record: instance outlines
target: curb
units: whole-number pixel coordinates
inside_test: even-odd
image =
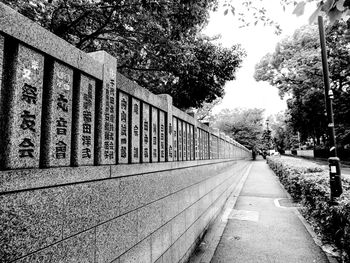
[[[217,217],[212,225],[208,228],[207,232],[204,237],[199,246],[200,253],[192,257],[189,262],[192,263],[209,263],[213,257],[217,247],[220,241],[228,221],[228,218],[232,210],[235,205],[240,193],[247,178],[250,172],[253,163],[250,163],[246,171],[242,177],[226,202],[225,206],[221,213]]]

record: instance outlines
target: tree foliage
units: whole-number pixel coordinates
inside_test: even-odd
[[[287,106],[288,106],[289,121],[294,130],[301,132],[301,139],[305,140],[310,137],[315,139],[318,143],[319,138],[327,133],[327,122],[325,114],[324,93],[324,88],[322,71],[321,54],[319,42],[318,30],[316,26],[305,26],[295,32],[293,36],[287,37],[278,44],[273,54],[268,54],[256,65],[255,78],[257,80],[267,81],[272,85],[278,88],[281,97],[288,96]],[[335,96],[334,103],[335,120],[339,142],[343,144],[349,143],[350,117],[349,101],[350,97],[350,79],[349,75],[350,69],[350,53],[348,45],[344,40],[343,36],[346,25],[340,22],[327,28],[327,35],[326,39],[328,50],[328,58],[331,86]]]
[[[75,46],[87,52],[99,50],[105,50],[118,58],[118,71],[139,84],[155,93],[167,93],[173,96],[174,104],[180,108],[199,107],[205,102],[210,102],[224,95],[223,87],[226,81],[235,79],[235,72],[241,63],[245,53],[239,45],[230,48],[214,45],[212,40],[200,34],[200,30],[206,25],[209,15],[209,11],[215,9],[217,5],[217,0],[202,0],[196,1],[178,0],[174,1],[162,0],[22,0],[15,1],[8,0],[1,0]]]
[[[212,117],[213,121],[213,126],[219,129],[232,138],[241,144],[251,149],[258,149],[262,147],[260,143],[263,133],[263,118],[264,109],[253,109],[225,109],[220,112]]]

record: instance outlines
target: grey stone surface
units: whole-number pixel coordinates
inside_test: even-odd
[[[173,126],[172,124],[173,130],[173,159],[174,161],[178,161],[178,128],[177,124],[178,124],[177,120],[174,116],[173,118]]]
[[[102,68],[101,64],[94,60],[85,53],[37,24],[37,23],[30,20],[2,3],[0,3],[0,19],[1,31],[45,53],[74,67],[79,69],[92,76],[97,78],[102,79]]]
[[[196,127],[194,127],[194,136],[195,152],[195,159],[198,160],[199,160],[199,129]]]
[[[75,104],[73,110],[73,152],[72,159],[73,165],[77,166],[82,165],[94,165],[94,160],[95,116],[95,98],[96,80],[82,74],[81,75],[77,88],[76,86]]]
[[[164,211],[163,202],[159,201],[157,201],[141,208],[137,210],[138,212],[138,241],[142,240],[143,239],[148,236],[156,230],[161,227],[162,224],[163,212]]]
[[[183,160],[183,122],[181,120],[177,119],[177,124],[178,140],[178,160],[181,161]]]
[[[188,138],[187,140],[188,132],[187,134],[188,130],[188,124],[185,122],[183,122],[182,126],[183,142],[183,161],[188,160]]]
[[[150,141],[151,135],[150,130],[151,132],[150,113],[150,108],[149,104],[143,103],[142,104],[142,112],[141,133],[141,161],[144,163],[149,163],[150,161]]]
[[[165,113],[162,111],[160,111],[159,114],[159,158],[160,162],[164,162],[166,158],[165,159],[166,151],[166,128],[165,117]]]
[[[140,148],[141,128],[140,124],[141,118],[141,104],[140,100],[133,98],[131,100],[131,153],[131,163],[139,163],[140,161]]]
[[[172,112],[173,108],[172,102],[173,103],[172,97],[167,94],[161,94],[157,96],[159,96],[163,98],[167,103],[167,108],[165,112],[165,120],[166,124],[165,125],[166,129],[165,134],[166,132],[166,141],[165,145],[166,151],[165,153],[166,157],[166,161],[170,161],[169,162],[173,161],[173,116]]]
[[[2,113],[9,117],[8,129],[5,144],[5,168],[9,169],[20,168],[35,168],[39,167],[41,117],[43,78],[44,57],[39,53],[20,44],[19,45],[15,63],[15,74],[12,87],[8,87],[10,95],[8,99],[10,107],[7,112]]]
[[[116,100],[117,102],[116,93],[116,78],[117,62],[115,58],[103,51],[98,51],[88,54],[91,56],[102,64],[103,64],[103,83],[101,89],[97,91],[97,113],[98,115],[96,124],[98,132],[97,137],[97,164],[116,164],[116,154],[115,156],[116,148]]]
[[[3,72],[4,56],[4,36],[0,34],[0,102],[1,100],[1,92],[2,86]]]
[[[62,239],[62,191],[58,189],[42,189],[44,190],[31,191],[2,195],[0,197],[0,231],[1,235],[0,242],[0,262],[9,262],[57,242]]]
[[[109,166],[101,167],[96,166],[92,167],[84,166],[79,167],[65,167],[45,169],[30,169],[16,170],[2,171],[0,174],[0,192],[7,192],[23,190],[27,189],[40,188],[59,185],[104,179],[111,177],[110,168]]]
[[[158,162],[159,160],[159,115],[158,117],[159,110],[153,107],[152,107],[151,113],[152,112],[151,124],[152,122],[151,141],[151,153],[152,151],[151,159],[153,163]]]
[[[194,160],[195,158],[194,143],[194,126],[192,125],[190,125],[190,156],[191,158],[189,159]]]
[[[63,237],[66,238],[80,232],[90,228],[96,225],[115,218],[119,215],[119,187],[120,179],[112,179],[99,182],[94,182],[63,187],[63,196],[64,196],[62,213],[63,219]]]
[[[186,229],[185,228],[186,225],[185,220],[185,213],[183,212],[178,215],[172,220],[172,243],[175,243],[178,238],[184,233]]]
[[[119,100],[118,107],[118,142],[117,146],[118,156],[118,162],[119,164],[123,164],[128,163],[129,149],[129,136],[128,138],[129,130],[129,97],[126,93],[120,92],[119,91],[118,102]]]
[[[187,122],[186,126],[187,138],[187,160],[191,160],[191,139],[190,130],[190,126]]]
[[[117,258],[128,250],[132,247],[137,243],[137,211],[134,211],[106,223],[98,226],[96,230],[96,262],[101,263],[108,263]]]
[[[55,61],[50,64],[50,69],[47,83],[44,92],[44,96],[43,111],[46,115],[42,124],[44,127],[42,151],[41,152],[41,165],[45,167],[70,166],[71,148],[72,103],[73,85],[73,70],[70,68],[58,62]]]
[[[151,263],[151,239],[150,237],[146,239],[139,243],[120,257],[120,263]]]

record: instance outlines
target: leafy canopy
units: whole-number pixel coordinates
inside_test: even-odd
[[[214,10],[217,5],[217,0],[200,0],[196,1],[178,0],[170,1],[164,0],[23,0],[1,0],[75,46],[87,52],[99,50],[104,50],[117,57],[118,65],[118,71],[139,84],[155,93],[167,93],[173,96],[174,104],[180,108],[199,107],[205,102],[210,102],[224,95],[223,87],[226,81],[233,80],[237,69],[240,65],[245,54],[242,48],[236,45],[231,48],[226,48],[213,44],[212,39],[201,35],[200,32],[207,22],[210,10]]]

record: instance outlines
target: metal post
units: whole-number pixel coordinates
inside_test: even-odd
[[[334,197],[339,197],[342,193],[341,177],[340,164],[339,158],[337,156],[336,141],[335,134],[334,121],[332,101],[333,97],[333,93],[331,89],[330,90],[329,76],[326,45],[323,18],[322,16],[318,16],[318,23],[320,39],[321,47],[322,62],[324,83],[325,89],[325,97],[327,116],[329,137],[330,147],[330,158],[328,159],[329,163],[330,175],[331,201],[334,201]]]

